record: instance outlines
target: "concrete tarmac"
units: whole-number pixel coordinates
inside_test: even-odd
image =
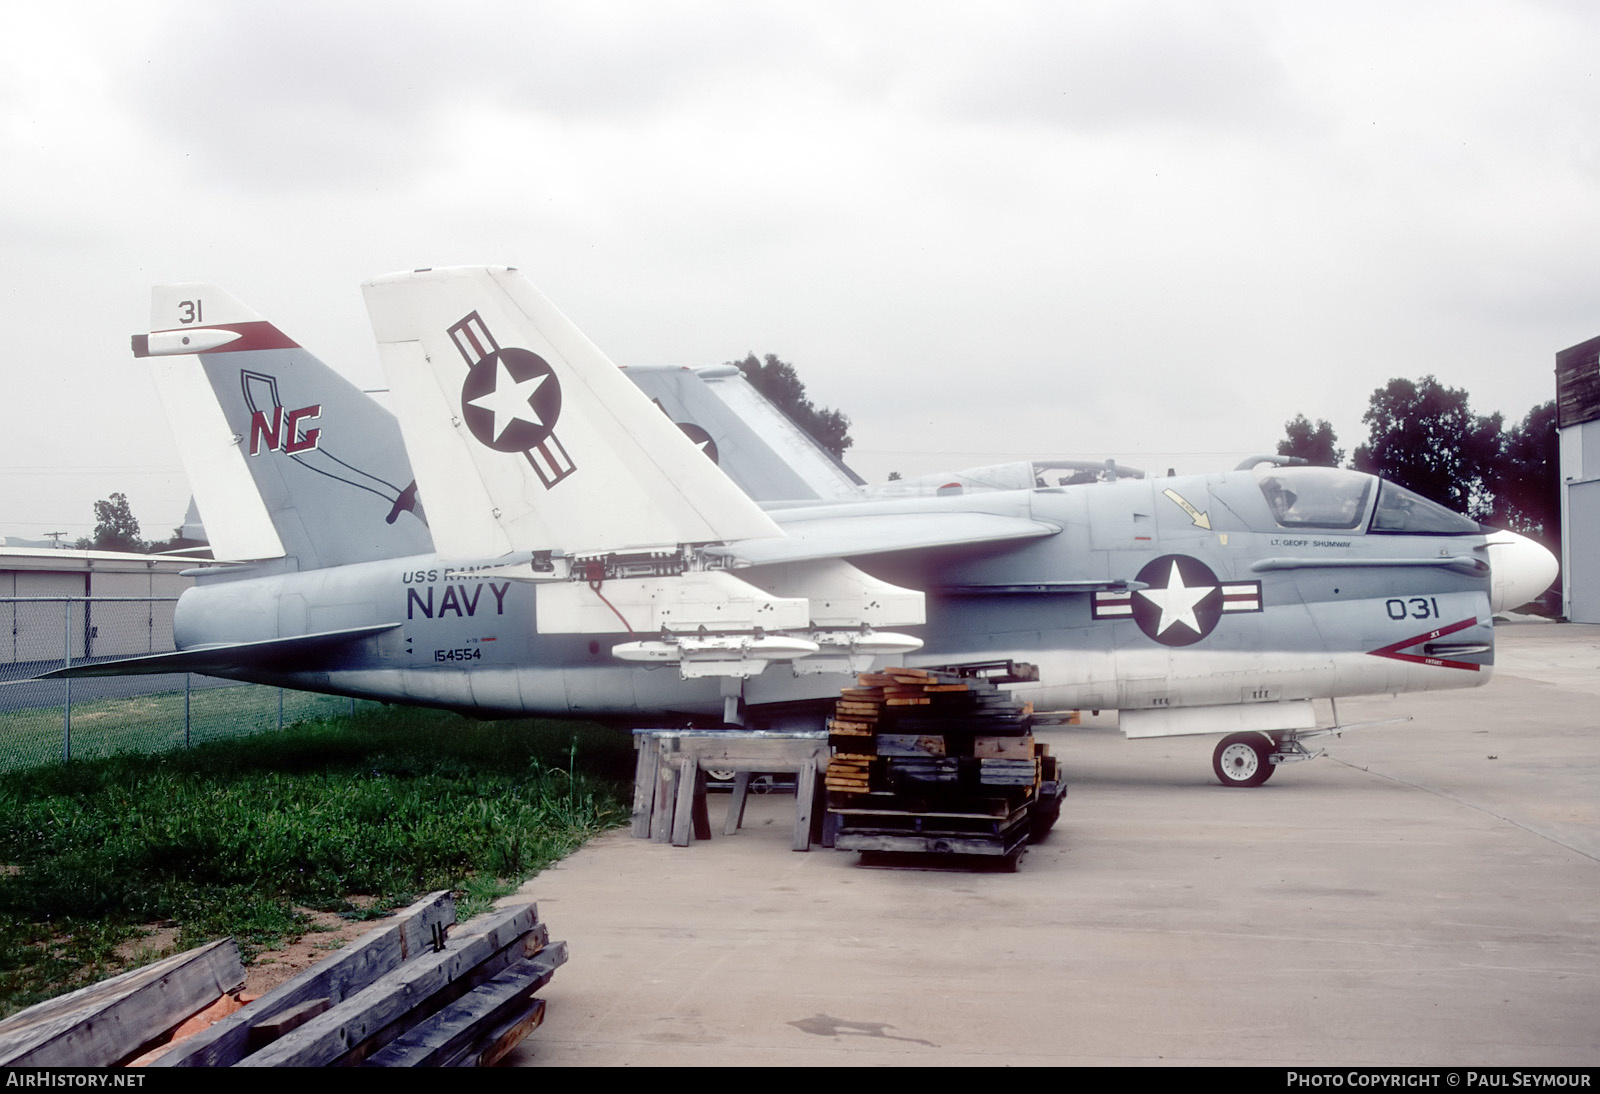
[[[1125,741],[1107,716],[1086,727],[1045,731],[1072,785],[1058,827],[1013,873],[863,866],[857,853],[789,850],[792,796],[754,798],[741,833],[722,836],[722,802],[712,799],[713,839],[680,849],[611,832],[526,885],[553,937],[569,940],[571,959],[544,991],[548,1016],[510,1061],[540,1065],[1598,1065],[1600,1049],[1600,627],[1525,623],[1498,627],[1496,677],[1482,689],[1339,702],[1343,723],[1410,715],[1414,720],[1320,740],[1328,755],[1282,768],[1259,790],[1222,788],[1209,769],[1214,738]]]

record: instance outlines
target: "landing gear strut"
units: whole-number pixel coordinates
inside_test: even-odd
[[[1213,755],[1213,769],[1220,782],[1228,787],[1255,787],[1264,784],[1271,776],[1276,766],[1270,758],[1278,746],[1266,733],[1237,733],[1224,738],[1218,745]]]
[[[1213,770],[1222,785],[1233,787],[1253,787],[1263,785],[1279,764],[1312,760],[1324,754],[1324,749],[1311,750],[1304,742],[1309,739],[1329,735],[1341,735],[1344,730],[1410,720],[1408,717],[1374,722],[1356,723],[1316,728],[1236,733],[1225,738],[1219,743],[1213,755]]]

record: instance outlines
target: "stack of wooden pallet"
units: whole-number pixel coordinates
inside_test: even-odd
[[[1009,857],[1013,863],[1030,835],[1040,839],[1057,818],[1065,785],[1047,745],[1035,740],[1029,728],[1030,711],[988,680],[946,672],[894,668],[858,676],[858,686],[843,689],[828,727],[833,755],[826,776],[835,847],[852,850],[973,854]]]
[[[449,892],[433,893],[276,990],[241,1007],[230,997],[244,982],[236,945],[227,939],[23,1011],[0,1024],[0,1063],[12,1066],[446,1066],[484,1066],[500,1058],[542,1021],[545,1002],[533,996],[566,960],[566,943],[551,942],[533,904],[522,904],[478,918],[446,935],[456,916]],[[232,1012],[183,1040],[170,1041],[171,1032],[199,1011]]]

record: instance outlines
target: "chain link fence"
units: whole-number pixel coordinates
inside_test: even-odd
[[[0,771],[127,752],[156,752],[277,729],[301,721],[355,711],[356,700],[222,680],[188,673],[39,681],[34,676],[67,666],[174,650],[172,620],[176,597],[0,597]]]

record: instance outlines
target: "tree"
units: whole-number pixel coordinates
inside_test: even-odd
[[[116,491],[107,499],[94,503],[96,521],[92,541],[93,549],[114,551],[135,552],[144,551],[145,545],[140,538],[140,528],[137,520],[133,517],[125,494]]]
[[[1297,414],[1294,419],[1285,424],[1287,438],[1277,444],[1277,455],[1301,457],[1312,465],[1336,467],[1342,463],[1346,451],[1335,446],[1337,438],[1330,423],[1320,418],[1314,427],[1303,414]]]
[[[1467,391],[1443,387],[1432,374],[1417,382],[1397,377],[1373,392],[1368,410],[1362,419],[1370,428],[1368,443],[1357,448],[1354,455],[1355,469],[1383,476],[1428,498],[1480,520],[1493,513],[1498,464],[1502,447],[1502,418],[1499,412],[1485,418],[1471,413]]]
[[[1531,536],[1554,550],[1558,547],[1560,535],[1560,492],[1556,402],[1552,400],[1530,410],[1520,424],[1507,431],[1494,487],[1496,506],[1491,523]]]
[[[145,548],[150,554],[163,554],[205,545],[199,541],[193,540],[184,536],[184,529],[182,525],[173,529],[172,535],[167,539],[160,541],[151,541],[146,543]]]
[[[823,447],[838,459],[853,442],[848,433],[850,422],[847,416],[836,410],[816,407],[806,396],[805,385],[799,379],[793,367],[773,354],[766,354],[763,362],[750,352],[743,361],[728,362],[739,367],[748,381]]]

